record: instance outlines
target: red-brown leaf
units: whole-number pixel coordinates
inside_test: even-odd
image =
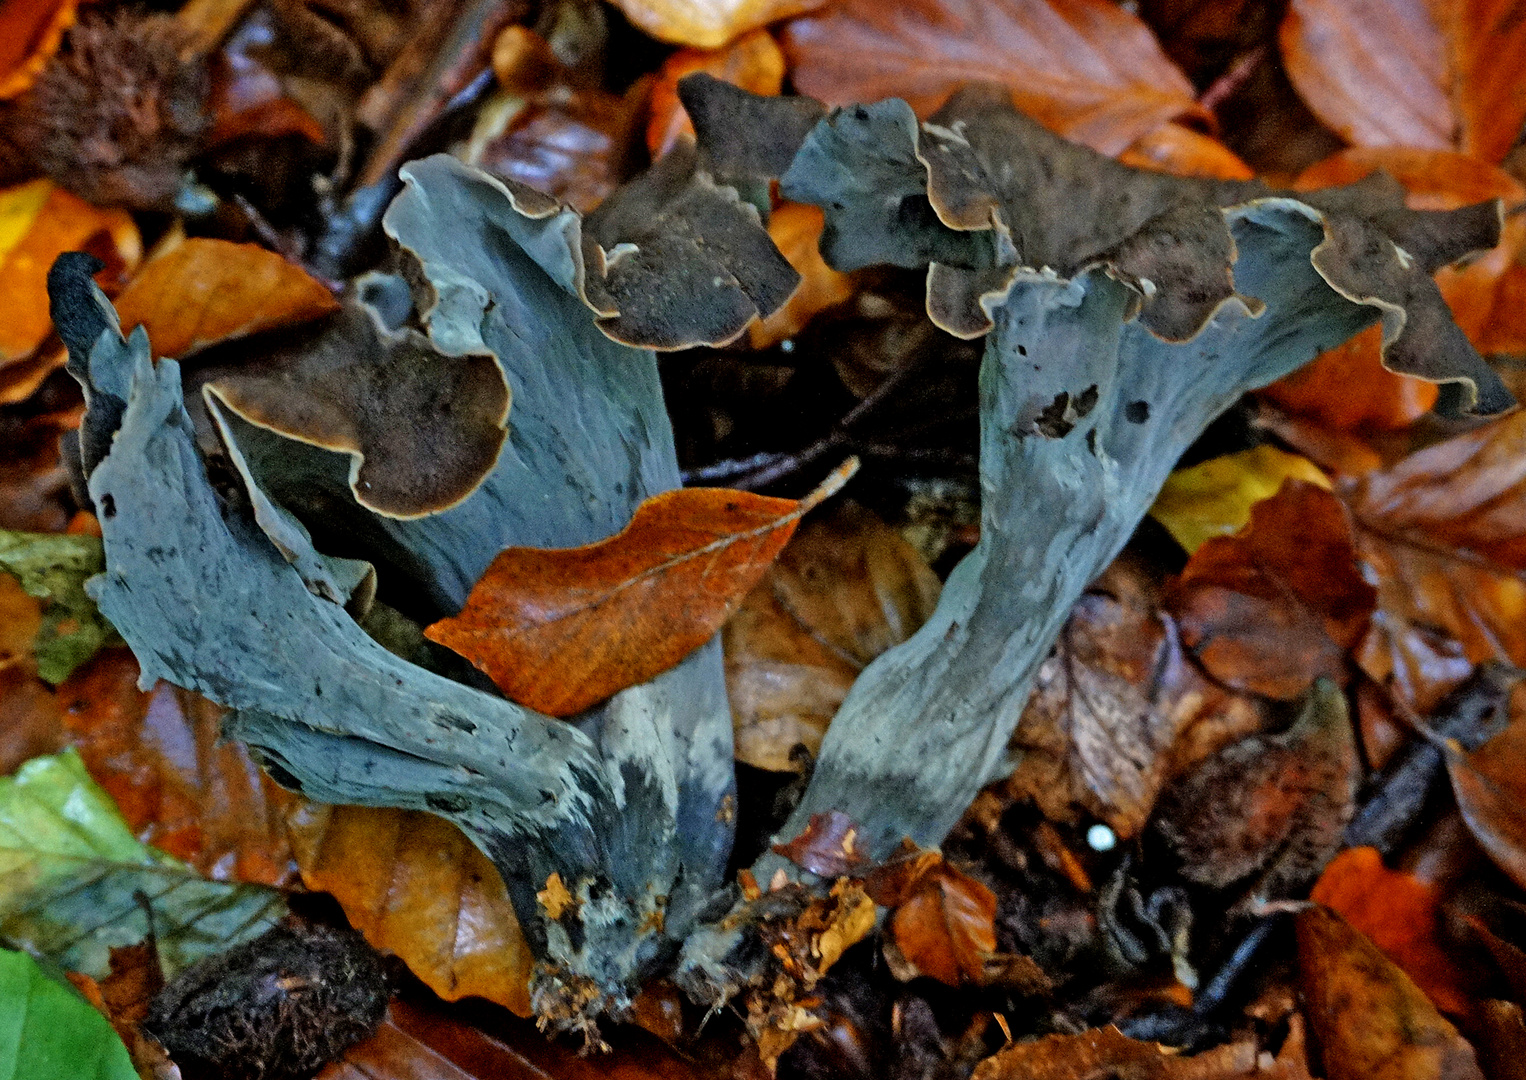
[[[498,555],[472,591],[461,613],[431,625],[425,635],[473,661],[513,700],[552,715],[569,716],[668,669],[713,636],[786,543],[802,515],[841,486],[857,463],[852,461],[804,500],[777,499],[729,489],[685,489],[663,493],[645,501],[622,533],[582,548],[550,550],[511,547]]]
[[[1165,55],[1146,25],[1107,0],[908,0],[892,4],[877,0],[845,0],[822,13],[797,19],[786,26],[783,41],[796,88],[836,106],[894,96],[906,99],[921,116],[931,114],[959,85],[976,80],[1000,83],[1011,89],[1015,105],[1057,132],[1107,154],[1117,154],[1177,117],[1207,118],[1188,80]]]

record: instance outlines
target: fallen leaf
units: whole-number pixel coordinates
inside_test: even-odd
[[[455,826],[433,815],[413,811],[300,803],[288,816],[293,849],[307,887],[334,894],[352,925],[377,949],[394,953],[439,996],[451,1001],[470,995],[494,1001],[525,1017],[530,1014],[528,982],[533,960],[497,869]]]
[[[1467,1015],[1471,998],[1464,990],[1455,957],[1448,953],[1438,938],[1439,893],[1435,887],[1408,874],[1386,869],[1376,848],[1360,847],[1346,850],[1329,863],[1309,898],[1339,914],[1353,929],[1367,936],[1386,956],[1397,964],[1426,994],[1438,1008],[1455,1015]]]
[[[75,21],[79,0],[8,0],[0,9],[0,101],[17,97],[31,86],[60,45],[64,34]]]
[[[1324,427],[1353,432],[1384,431],[1404,429],[1431,410],[1438,396],[1437,384],[1389,371],[1382,365],[1380,351],[1382,326],[1378,324],[1358,333],[1343,344],[1321,354],[1308,365],[1261,390],[1260,394],[1284,409]]]
[[[1253,179],[1254,170],[1224,145],[1215,139],[1177,123],[1167,123],[1142,136],[1117,156],[1120,162],[1133,167],[1165,172],[1181,176],[1234,180]]]
[[[1415,452],[1386,469],[1373,470],[1343,486],[1341,494],[1351,514],[1358,552],[1366,567],[1364,576],[1377,583],[1378,603],[1371,629],[1355,654],[1362,669],[1379,684],[1395,678],[1397,691],[1423,712],[1463,676],[1448,656],[1475,662],[1498,657],[1526,665],[1526,455],[1526,413],[1517,412],[1479,428]],[[1428,680],[1427,672],[1448,673],[1448,681]]]
[[[214,343],[303,322],[338,310],[338,302],[327,288],[300,267],[255,244],[237,244],[210,238],[189,238],[149,260],[115,300],[124,334],[141,325],[147,328],[157,356],[182,357]]]
[[[694,136],[694,128],[679,99],[676,82],[686,75],[701,71],[757,94],[774,95],[781,93],[785,71],[785,58],[777,43],[766,30],[759,29],[743,34],[721,50],[682,49],[668,57],[659,69],[651,93],[646,140],[648,149],[655,160],[666,153],[682,135]]]
[[[1151,814],[1161,789],[1170,781],[1231,742],[1263,729],[1269,718],[1259,701],[1230,693],[1204,677],[1185,656],[1174,623],[1161,615],[1159,589],[1133,560],[1117,560],[1074,607],[1054,653],[1039,669],[1033,691],[1010,745],[1020,762],[1003,787],[1012,799],[1031,798],[1048,819],[1076,823],[1099,818],[1124,839],[1137,835]]]
[[[14,576],[29,595],[44,601],[41,623],[32,639],[37,672],[47,682],[58,684],[107,642],[120,640],[84,591],[84,581],[105,568],[100,538],[90,536],[24,533],[0,530],[0,570]]]
[[[858,465],[853,459],[803,500],[793,501],[726,489],[691,488],[662,493],[643,502],[626,528],[611,538],[580,548],[549,550],[514,547],[500,553],[474,587],[461,613],[427,627],[427,637],[456,651],[487,673],[512,700],[555,716],[570,716],[624,688],[660,674],[712,637],[787,542],[801,516],[839,489]]]
[[[1280,31],[1283,61],[1292,83],[1316,114],[1349,142],[1359,146],[1394,146],[1457,151],[1498,163],[1515,143],[1526,116],[1526,27],[1514,5],[1496,0],[1463,0],[1449,5],[1424,0],[1292,0]]]
[[[1517,884],[1526,887],[1526,723],[1515,717],[1507,729],[1470,753],[1465,753],[1449,740],[1446,758],[1458,806],[1469,829],[1480,845]]]
[[[660,40],[701,49],[718,49],[742,34],[775,21],[820,7],[825,0],[612,0],[634,25]]]
[[[749,339],[753,349],[765,348],[790,338],[801,331],[815,314],[845,301],[855,294],[855,286],[849,276],[828,266],[820,252],[819,241],[824,225],[824,215],[818,207],[795,203],[786,203],[773,210],[768,227],[771,238],[801,278],[801,284],[784,305],[769,316],[749,325]]]
[[[1229,1080],[1259,1076],[1257,1046],[1251,1042],[1229,1043],[1189,1057],[1159,1044],[1127,1038],[1114,1026],[1069,1034],[1051,1034],[1033,1041],[1012,1044],[978,1064],[971,1080]]]
[[[103,652],[58,687],[57,700],[65,735],[80,755],[93,779],[113,798],[136,838],[188,863],[211,879],[283,886],[290,880],[291,848],[286,835],[285,811],[296,799],[265,776],[243,745],[222,738],[221,725],[226,710],[197,695],[160,681],[148,693],[138,689],[139,665],[127,649],[117,648]]]
[[[0,192],[0,296],[5,296],[6,318],[0,322],[0,369],[30,356],[53,332],[46,283],[47,274],[57,256],[68,251],[85,250],[101,259],[107,267],[97,274],[97,281],[110,294],[133,272],[142,256],[141,239],[132,218],[122,210],[96,208],[44,179]]]
[[[859,831],[853,820],[839,810],[812,815],[805,830],[788,842],[771,846],[774,852],[787,858],[809,872],[823,877],[834,878],[863,870],[868,864],[868,858],[855,846]]]
[[[1367,938],[1326,907],[1315,904],[1296,918],[1301,989],[1310,1026],[1319,1044],[1327,1080],[1483,1080],[1473,1050],[1407,975]]]
[[[111,946],[137,943],[149,935],[147,917],[134,895],[145,894],[151,908],[162,960],[172,974],[202,957],[254,937],[284,914],[284,898],[272,888],[207,881],[182,863],[137,841],[105,793],[91,781],[77,753],[66,751],[56,756],[33,759],[0,783],[0,935],[67,968],[100,978],[107,973]]]
[[[644,1034],[612,1033],[612,1052],[586,1056],[543,1035],[531,1022],[509,1018],[495,1019],[492,1034],[432,1008],[394,998],[384,1022],[372,1037],[351,1047],[340,1060],[326,1067],[314,1080],[509,1080],[551,1078],[558,1080],[695,1080],[703,1074],[693,1063]]]
[[[1014,105],[1058,133],[1107,154],[1119,154],[1175,118],[1207,119],[1188,80],[1164,54],[1150,31],[1138,18],[1106,0],[917,0],[889,5],[870,0],[844,0],[820,14],[794,20],[782,32],[792,80],[799,91],[835,106],[901,96],[924,118],[939,108],[954,90],[972,80],[999,83],[1011,90]]]
[[[805,522],[723,627],[728,692],[734,717],[737,759],[755,767],[783,771],[797,771],[802,764],[790,754],[801,744],[814,755],[830,720],[859,672],[880,653],[910,637],[933,611],[941,585],[916,550],[870,510],[846,500]]]
[[[27,759],[56,752],[65,746],[58,701],[52,689],[33,674],[18,665],[0,666],[0,775],[8,775]],[[5,608],[0,599],[0,613]]]
[[[1340,500],[1322,487],[1295,479],[1285,481],[1277,495],[1252,506],[1249,525],[1233,536],[1210,539],[1197,549],[1169,591],[1168,606],[1180,625],[1183,641],[1210,674],[1233,688],[1284,700],[1296,699],[1318,677],[1345,682],[1347,651],[1362,640],[1378,593],[1361,575],[1351,529]]]
[[[1209,538],[1233,535],[1249,522],[1253,505],[1274,496],[1288,479],[1301,480],[1329,490],[1332,482],[1309,460],[1265,443],[1244,451],[1212,459],[1171,473],[1149,511],[1191,555]]]
[[[928,976],[951,986],[984,983],[987,963],[995,956],[997,943],[995,933],[996,897],[988,887],[940,859],[923,869],[904,900],[890,914],[887,953],[899,979]],[[896,953],[891,953],[888,946],[893,942]]]
[[[1320,679],[1310,693],[1296,722],[1281,734],[1246,738],[1208,759],[1163,793],[1151,826],[1178,858],[1183,877],[1218,890],[1236,886],[1252,908],[1260,901],[1294,896],[1315,879],[1341,846],[1343,830],[1353,815],[1361,768],[1344,696],[1333,683]]]
[[[33,958],[20,951],[0,947],[0,1017],[6,1017],[5,1031],[0,1036],[0,1067],[6,1080],[138,1080],[126,1048],[105,1017],[75,991],[48,977]]]

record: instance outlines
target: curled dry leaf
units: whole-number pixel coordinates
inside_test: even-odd
[[[1052,1034],[1030,1042],[1012,1044],[976,1066],[972,1080],[1188,1080],[1232,1080],[1259,1076],[1257,1046],[1252,1042],[1231,1043],[1188,1057],[1157,1043],[1133,1040],[1125,1036],[1114,1026],[1069,1034]]]
[[[1484,1080],[1472,1048],[1407,975],[1372,942],[1328,908],[1315,904],[1297,916],[1297,931],[1300,984],[1310,1026],[1319,1043],[1327,1080]]]
[[[1090,816],[1106,822],[1120,837],[1133,837],[1145,826],[1163,786],[1227,744],[1264,728],[1268,719],[1263,703],[1230,693],[1204,677],[1184,655],[1174,623],[1161,615],[1159,590],[1132,560],[1117,560],[1074,608],[1053,654],[1039,669],[1034,689],[1011,743],[1021,761],[1004,786],[1010,798],[1032,798],[1048,819],[1079,822]]]
[[[819,8],[825,0],[612,0],[631,22],[652,36],[661,40],[702,49],[718,49],[743,33],[789,16]]]
[[[681,135],[694,135],[694,128],[679,98],[677,84],[684,76],[701,71],[759,95],[774,95],[781,92],[785,70],[785,58],[776,41],[766,30],[759,29],[746,33],[720,50],[683,49],[670,56],[659,69],[651,93],[646,141],[653,158],[659,158],[674,146]]]
[[[858,828],[846,814],[834,810],[813,815],[804,831],[786,843],[773,845],[773,850],[811,873],[824,877],[837,877],[865,870],[869,860],[856,846]]]
[[[1510,727],[1468,754],[1450,739],[1446,745],[1447,764],[1458,806],[1469,829],[1480,845],[1517,884],[1526,887],[1526,722],[1518,715],[1513,715]]]
[[[1207,119],[1190,82],[1168,59],[1145,24],[1107,0],[918,0],[888,5],[873,0],[846,0],[819,14],[788,23],[782,39],[791,64],[791,78],[800,91],[836,106],[900,96],[921,116],[931,115],[962,84],[979,80],[999,83],[1011,91],[1013,104],[1053,130],[1104,153],[1118,154],[1176,118]]]
[[[0,295],[6,296],[6,317],[0,321],[0,369],[27,358],[52,332],[47,295],[47,273],[60,253],[82,249],[99,257],[107,266],[96,278],[108,292],[115,292],[137,266],[142,255],[141,238],[132,218],[124,211],[99,209],[54,185],[50,180],[38,180],[0,192]],[[8,389],[5,400],[18,400],[65,359],[60,355],[54,364],[39,374],[32,371],[24,392]]]
[[[456,651],[488,674],[511,699],[550,715],[568,716],[668,669],[712,637],[788,541],[802,515],[840,488],[858,465],[853,458],[804,500],[776,499],[728,489],[684,489],[662,493],[643,502],[626,529],[604,541],[573,549],[510,548],[497,556],[472,591],[461,613],[427,627],[426,636]]]
[[[1434,886],[1411,875],[1386,869],[1378,851],[1370,846],[1347,849],[1330,862],[1313,889],[1310,899],[1340,915],[1353,929],[1365,935],[1418,985],[1438,1008],[1455,1015],[1466,1015],[1470,1006],[1456,958],[1447,952],[1438,937],[1439,893]]]
[[[413,973],[441,997],[452,1001],[469,995],[487,998],[523,1016],[530,1015],[529,978],[533,960],[500,876],[489,860],[452,824],[427,813],[384,808],[334,807],[302,802],[287,817],[294,853],[306,886],[334,894],[352,925],[376,948],[399,955]]]
[[[1317,115],[1350,142],[1359,146],[1395,146],[1458,151],[1492,162],[1499,162],[1516,142],[1526,113],[1526,26],[1513,4],[1492,0],[1463,0],[1454,4],[1435,4],[1420,0],[1293,0],[1279,32],[1284,63],[1296,89]]]
[[[237,244],[210,238],[190,238],[179,243],[148,261],[115,300],[124,334],[141,325],[148,330],[156,356],[182,357],[214,343],[307,321],[338,310],[340,304],[326,287],[301,268],[279,255],[253,244]]]
[[[723,628],[728,692],[734,717],[737,759],[756,767],[781,771],[797,771],[802,765],[790,755],[797,744],[815,753],[831,718],[860,670],[885,650],[909,638],[934,609],[941,584],[923,559],[900,535],[869,510],[845,500],[804,522]]]
[[[905,980],[926,975],[951,986],[985,983],[988,962],[994,958],[997,944],[995,933],[996,897],[988,887],[940,859],[918,862],[920,872],[902,888],[903,898],[890,915],[887,955],[898,978]]]
[[[1330,481],[1310,460],[1264,444],[1245,451],[1216,458],[1171,473],[1151,508],[1150,515],[1162,524],[1190,555],[1211,538],[1235,534],[1250,521],[1252,506],[1277,494],[1285,481],[1294,478],[1329,490]]]
[[[1344,696],[1332,682],[1317,681],[1295,723],[1280,735],[1248,737],[1210,758],[1164,793],[1151,825],[1180,861],[1180,872],[1189,880],[1215,888],[1237,887],[1251,902],[1292,896],[1315,879],[1340,847],[1344,828],[1353,815],[1361,768]]]
[[[75,21],[79,0],[12,0],[0,7],[0,100],[12,99],[30,87],[59,47],[64,34]]]
[[[1233,536],[1213,538],[1197,549],[1170,590],[1169,607],[1181,627],[1182,639],[1211,675],[1234,688],[1285,700],[1299,697],[1317,677],[1344,681],[1346,652],[1363,638],[1378,593],[1361,575],[1350,526],[1340,500],[1323,488],[1294,478],[1284,482],[1277,495],[1252,506],[1249,525]]]
[[[1424,711],[1456,683],[1455,673],[1439,684],[1431,672],[1456,672],[1450,657],[1476,662],[1501,657],[1519,665],[1526,662],[1526,496],[1526,413],[1516,412],[1492,423],[1409,455],[1389,468],[1371,471],[1341,490],[1352,516],[1358,551],[1378,589],[1378,605],[1370,629],[1355,656],[1365,672],[1378,682],[1393,678],[1396,690]]]

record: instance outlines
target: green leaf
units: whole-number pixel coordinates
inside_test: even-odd
[[[109,796],[91,780],[76,752],[69,750],[55,756],[34,758],[0,783],[0,936],[64,967],[99,978],[109,973],[109,948],[140,942],[148,935],[147,917],[134,894],[141,892],[151,905],[162,960],[169,976],[202,957],[257,936],[285,914],[284,900],[276,889],[206,880],[185,864],[136,840]]]
[[[84,590],[84,580],[104,570],[102,540],[88,535],[42,534],[0,530],[0,569],[15,575],[28,595],[44,600],[46,606],[34,646],[38,672],[46,680],[57,685],[116,634]]]
[[[103,1015],[73,991],[48,977],[32,958],[23,952],[0,949],[0,1080],[136,1080],[137,1075],[124,1045]]]

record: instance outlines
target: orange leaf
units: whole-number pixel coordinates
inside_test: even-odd
[[[1121,162],[1130,166],[1186,176],[1236,180],[1253,178],[1254,172],[1248,165],[1220,142],[1177,123],[1167,123],[1144,135],[1118,156]]]
[[[923,117],[932,113],[962,84],[981,79],[1010,87],[1015,106],[1061,134],[1107,154],[1118,154],[1171,120],[1181,117],[1209,118],[1196,102],[1192,84],[1166,56],[1145,24],[1108,0],[908,0],[894,4],[875,0],[844,0],[820,15],[798,19],[787,25],[782,38],[796,88],[835,106],[901,96]]]
[[[1327,906],[1342,916],[1353,928],[1365,934],[1419,986],[1440,1009],[1463,1016],[1469,1011],[1469,999],[1461,987],[1457,966],[1437,940],[1438,896],[1436,888],[1410,875],[1386,869],[1376,848],[1362,847],[1344,851],[1328,865],[1311,893],[1311,901]]]
[[[1276,496],[1253,505],[1250,523],[1234,536],[1209,538],[1192,556],[1172,590],[1171,607],[1181,627],[1182,639],[1211,674],[1232,687],[1283,699],[1298,697],[1320,675],[1343,681],[1345,652],[1361,639],[1377,595],[1359,572],[1351,530],[1337,497],[1305,481],[1288,480]]]
[[[486,998],[526,1017],[530,1012],[528,983],[533,961],[501,878],[491,862],[455,826],[433,815],[417,811],[302,803],[287,817],[293,848],[306,886],[334,894],[352,925],[377,949],[393,952],[438,995],[450,1001],[470,995]]]
[[[108,293],[116,293],[118,284],[136,267],[142,256],[140,235],[131,217],[123,211],[98,209],[43,179],[0,192],[0,296],[5,297],[5,316],[0,321],[0,367],[28,357],[53,331],[45,278],[56,257],[66,251],[85,250],[102,259],[106,266],[96,279]]]
[[[660,66],[651,94],[646,144],[654,160],[664,155],[683,134],[694,136],[694,129],[677,95],[677,81],[683,77],[701,71],[760,95],[777,95],[781,92],[785,70],[784,56],[778,45],[766,30],[758,29],[743,35],[724,49],[711,51],[684,49],[674,53]]]
[[[858,465],[852,459],[805,499],[796,502],[725,489],[684,489],[662,493],[643,502],[625,529],[604,541],[578,548],[553,550],[511,548],[499,554],[473,589],[462,612],[426,628],[426,636],[460,653],[489,675],[511,699],[551,715],[568,716],[671,667],[712,637],[780,551],[803,514],[842,486]]]
[[[1472,1048],[1403,971],[1369,940],[1330,909],[1315,905],[1297,916],[1297,935],[1301,985],[1310,1025],[1321,1049],[1328,1080],[1483,1080]]]
[[[720,48],[739,35],[783,18],[820,7],[825,0],[611,0],[631,22],[652,36],[667,42],[711,50]]]
[[[948,985],[983,982],[985,961],[994,955],[996,948],[995,928],[996,900],[994,894],[983,884],[941,861],[927,870],[912,895],[896,909],[890,920],[891,935],[903,958],[920,974],[930,976]]]
[[[0,100],[14,98],[29,88],[58,49],[64,33],[76,20],[78,0],[3,0],[0,4]]]
[[[294,798],[263,775],[242,745],[221,740],[222,708],[197,695],[162,682],[146,693],[137,689],[139,666],[129,651],[119,648],[103,651],[68,678],[57,690],[65,732],[95,780],[110,794],[139,838],[188,862],[211,877],[276,885],[286,881],[290,852],[282,814]]]
[[[828,266],[820,253],[819,240],[824,224],[824,211],[814,206],[786,202],[773,211],[768,226],[770,237],[801,278],[801,283],[784,305],[766,318],[752,323],[749,329],[749,339],[753,348],[765,348],[791,337],[800,332],[815,314],[847,300],[855,292],[850,276]]]
[[[1348,141],[1360,147],[1399,146],[1437,150],[1457,150],[1497,164],[1511,148],[1526,118],[1526,25],[1515,3],[1504,0],[1343,0],[1292,0],[1279,34],[1285,66],[1296,88],[1315,113]]]
[[[142,324],[147,328],[155,355],[180,357],[211,344],[305,321],[338,309],[338,303],[327,288],[300,267],[259,246],[204,238],[187,239],[147,263],[115,301],[124,333]]]
[[[1338,431],[1385,431],[1406,428],[1434,406],[1439,392],[1437,385],[1415,377],[1392,373],[1382,366],[1380,348],[1382,325],[1373,325],[1341,345],[1323,353],[1306,366],[1263,389],[1261,395],[1294,414]]]

